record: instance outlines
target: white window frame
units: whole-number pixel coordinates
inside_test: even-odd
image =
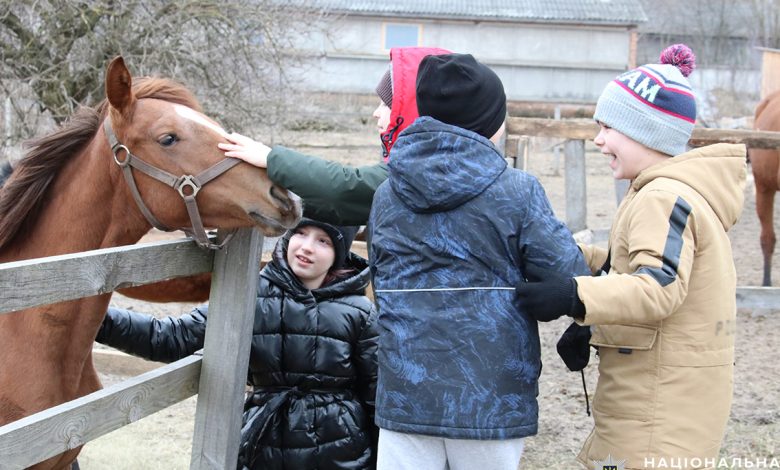
[[[417,38],[416,44],[410,45],[418,47],[422,45],[423,25],[419,23],[389,22],[382,22],[382,42],[381,44],[383,51],[387,52],[393,47],[404,47],[409,45],[401,46],[394,46],[388,47],[387,40],[387,32],[388,26],[416,27],[417,27]]]

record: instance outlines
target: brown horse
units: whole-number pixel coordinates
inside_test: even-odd
[[[766,149],[750,148],[748,153],[754,179],[756,192],[756,210],[761,225],[760,242],[763,255],[763,286],[771,286],[771,272],[772,258],[776,242],[776,238],[773,223],[774,200],[776,192],[780,189],[780,177],[777,173],[780,169],[780,149]],[[780,131],[780,90],[764,98],[758,105],[755,112],[754,129],[764,131]]]
[[[301,214],[300,199],[270,182],[265,171],[247,164],[221,163],[226,159],[216,143],[225,142],[223,129],[201,113],[197,101],[185,87],[166,79],[148,78],[133,81],[121,57],[110,63],[106,76],[106,100],[95,108],[81,108],[62,129],[33,142],[30,151],[18,164],[0,193],[0,263],[135,243],[152,227],[135,201],[121,165],[132,156],[173,175],[202,175],[216,164],[223,171],[198,190],[197,209],[206,227],[230,228],[260,226],[267,235],[276,235],[296,223]],[[91,356],[93,342],[111,297],[107,294],[0,315],[0,426],[97,390],[101,387]],[[170,228],[188,228],[191,219],[181,197],[195,194],[191,176],[183,194],[136,170],[131,170],[140,198],[156,220]],[[30,467],[39,470],[68,468],[81,449],[75,449]]]

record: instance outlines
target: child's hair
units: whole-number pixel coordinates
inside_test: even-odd
[[[357,272],[357,270],[353,268],[337,268],[335,269],[331,268],[327,273],[322,282],[321,287],[325,286],[339,280],[349,277]]]
[[[694,95],[687,78],[695,67],[695,56],[690,48],[682,44],[675,44],[665,49],[661,54],[658,64],[647,64],[621,74],[606,86],[598,100],[594,117],[596,121],[614,129],[649,148],[674,156],[685,152],[696,120],[696,104]]]

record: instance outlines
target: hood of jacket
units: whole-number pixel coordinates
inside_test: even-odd
[[[708,203],[727,232],[736,223],[742,211],[744,200],[744,188],[746,180],[746,147],[742,144],[732,144],[720,143],[695,149],[671,158],[664,162],[648,168],[639,174],[632,185],[638,191],[645,185],[658,178],[667,178],[677,180],[695,189]]]
[[[353,269],[353,272],[317,289],[311,290],[304,286],[299,279],[292,271],[286,259],[287,249],[292,232],[288,232],[277,242],[272,255],[272,259],[261,272],[261,276],[282,287],[297,300],[304,300],[308,298],[321,299],[330,298],[350,294],[363,295],[370,279],[370,273],[367,260],[351,252],[348,253],[343,269]]]
[[[389,158],[389,154],[400,133],[419,117],[416,101],[416,81],[419,65],[423,58],[429,55],[448,54],[452,51],[438,48],[416,47],[391,48],[390,56],[392,71],[392,81],[393,95],[390,118],[390,124],[387,130],[380,135],[383,149],[383,158],[386,163]]]
[[[480,194],[495,181],[507,167],[506,161],[490,141],[477,133],[441,122],[427,116],[418,118],[400,137],[393,154],[393,158],[389,163],[389,185],[402,202],[414,212],[423,213],[445,211],[458,207]]]

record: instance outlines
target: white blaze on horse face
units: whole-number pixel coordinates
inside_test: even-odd
[[[228,134],[224,129],[212,121],[208,119],[202,114],[186,106],[175,104],[174,108],[177,114],[184,118],[209,128],[221,135],[222,137],[227,138]]]

